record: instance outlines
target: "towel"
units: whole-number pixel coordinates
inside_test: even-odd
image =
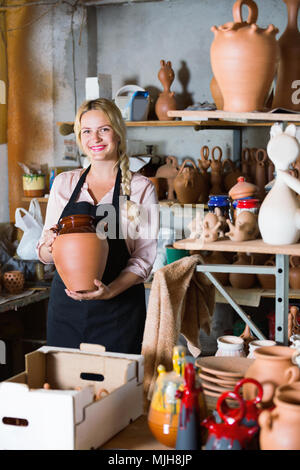
[[[196,265],[201,263],[201,256],[197,254],[179,259],[155,272],[150,292],[142,348],[145,362],[144,381],[144,400],[151,399],[157,375],[157,366],[162,363],[168,371],[172,369],[172,360],[173,348],[177,343],[181,333],[186,339],[188,349],[195,358],[201,353],[201,347],[199,339],[201,328],[209,335],[215,303],[215,288],[203,273],[195,272]]]

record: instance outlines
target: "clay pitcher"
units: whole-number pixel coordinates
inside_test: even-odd
[[[265,196],[265,186],[267,183],[267,172],[266,168],[267,164],[267,159],[268,159],[266,150],[262,149],[258,149],[256,152],[255,156],[256,160],[256,184],[258,188],[258,196],[260,200],[263,200]]]
[[[212,150],[211,169],[211,183],[210,194],[213,195],[219,195],[223,193],[223,165],[221,160],[222,158],[222,150],[219,146],[215,146]],[[216,152],[218,152],[218,156],[216,158],[215,156]]]
[[[174,181],[174,188],[179,202],[183,204],[192,204],[198,202],[202,191],[203,182],[203,178],[200,174],[194,162],[190,159],[186,159],[182,164],[178,173]],[[186,166],[187,163],[191,163],[193,167]]]
[[[271,274],[257,274],[257,277],[260,284],[262,288],[267,290],[271,289],[275,289],[276,285],[275,276]],[[271,258],[264,263],[264,265],[269,266],[275,266],[275,258],[273,255]]]
[[[300,369],[292,363],[292,358],[295,353],[295,350],[286,346],[270,346],[256,349],[254,352],[254,357],[255,359],[246,372],[245,377],[253,378],[260,382],[264,391],[262,401],[263,408],[273,406],[273,400],[276,388],[281,385],[288,384],[295,382],[300,379]],[[255,396],[255,390],[252,385],[248,384],[243,390],[245,399],[253,399]]]
[[[295,256],[290,256],[290,261],[289,278],[289,282],[290,288],[295,289],[300,289],[300,267],[298,263],[297,262],[297,257]]]
[[[229,281],[233,288],[246,289],[253,287],[255,283],[256,279],[255,274],[247,274],[233,273],[229,273]],[[240,252],[234,257],[235,261],[232,265],[253,265],[253,259],[252,255],[248,256],[244,253]]]
[[[205,263],[208,264],[228,264],[228,261],[222,253],[217,251],[212,251],[208,256],[204,257]],[[212,273],[217,280],[223,285],[228,285],[229,283],[229,274],[227,273]]]
[[[265,101],[275,75],[279,59],[279,47],[275,37],[278,32],[277,28],[271,24],[265,29],[259,27],[255,24],[258,16],[258,9],[256,3],[252,0],[237,0],[233,6],[233,21],[218,27],[214,25],[211,29],[215,36],[210,53],[212,70],[217,82],[224,100],[223,111],[248,112],[264,109]],[[245,4],[249,10],[248,18],[245,22],[242,17],[242,8]]]
[[[216,106],[218,110],[222,110],[223,108],[223,98],[219,87],[215,78],[216,77],[213,77],[210,83],[210,89],[212,97]]]
[[[168,189],[167,190],[167,199],[170,200],[175,200],[174,185],[174,180],[176,177],[179,171],[179,167],[177,159],[175,156],[168,156],[166,159],[166,164],[163,165],[159,167],[156,173],[156,177],[162,178],[166,178],[167,182]]]
[[[169,111],[177,109],[176,100],[174,95],[175,93],[170,91],[171,84],[173,83],[175,77],[171,62],[169,60],[166,64],[164,60],[160,61],[161,68],[158,73],[158,77],[163,87],[163,92],[159,96],[156,102],[155,107],[155,111],[157,116],[160,121],[169,121],[174,119],[173,117],[169,117],[167,113]]]
[[[260,431],[259,442],[261,450],[300,450],[300,436],[299,432],[300,424],[300,400],[299,389],[295,389],[285,390],[285,387],[280,387],[278,392],[274,398],[275,409],[271,410],[263,410],[259,417],[258,421],[260,426]]]
[[[201,159],[198,159],[198,164],[200,172],[203,177],[204,182],[203,180],[202,202],[206,204],[208,201],[210,190],[211,183],[210,182],[210,173],[208,172],[209,166],[210,168],[211,163],[209,159],[209,149],[206,145],[201,148],[200,153]]]
[[[67,223],[63,224],[64,219],[82,219],[81,215],[79,216],[68,216],[60,221],[61,226],[58,227],[58,235],[53,244],[53,249],[52,253],[55,266],[57,271],[65,285],[70,291],[79,292],[83,292],[92,291],[96,289],[94,282],[95,279],[101,280],[105,270],[108,253],[108,243],[106,238],[101,238],[96,232],[95,225],[91,231],[90,219],[93,217],[87,216],[86,225],[79,225],[75,227],[76,221],[67,228]]]
[[[223,170],[224,174],[223,178],[223,182],[226,192],[229,192],[232,187],[236,184],[238,177],[242,176],[242,172],[237,168],[236,167],[234,162],[229,158],[228,158],[223,161]],[[228,169],[226,172],[226,168]]]
[[[298,27],[298,16],[300,4],[300,0],[284,0],[288,11],[288,22],[287,27],[278,42],[280,50],[280,58],[274,99],[272,104],[272,108],[282,107],[296,111],[300,111],[299,93],[299,89],[300,71],[300,33]]]
[[[251,175],[251,155],[250,150],[249,148],[245,148],[242,150],[241,159],[241,170],[242,174],[247,181],[249,182],[253,182]]]

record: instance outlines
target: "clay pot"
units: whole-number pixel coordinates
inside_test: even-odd
[[[236,181],[237,181],[235,185],[231,187],[228,194],[233,200],[246,198],[248,197],[252,197],[256,195],[258,190],[257,186],[251,183],[247,182],[243,176],[239,176]]]
[[[290,256],[290,266],[291,266],[289,270],[289,284],[290,288],[295,289],[300,289],[300,266],[297,264],[296,259],[298,257],[294,256]]]
[[[186,159],[182,164],[178,173],[174,181],[174,188],[178,199],[180,203],[187,204],[198,203],[202,190],[203,184],[203,178],[200,174],[194,162],[190,159]],[[191,163],[192,167],[185,166],[187,163]]]
[[[237,112],[249,112],[263,109],[265,101],[275,75],[279,59],[279,47],[275,37],[279,30],[272,25],[265,29],[259,28],[256,24],[258,13],[257,5],[251,0],[237,0],[233,6],[233,16],[234,22],[230,22],[218,27],[214,26],[210,29],[216,34],[211,47],[211,66],[224,100],[223,110]],[[242,5],[247,5],[250,11],[246,22],[242,17]]]
[[[248,148],[244,148],[243,150],[242,148],[241,161],[241,170],[242,174],[247,182],[254,182],[252,181],[251,172],[251,168],[252,164],[251,162],[252,158],[250,149]]]
[[[215,77],[213,77],[210,83],[210,89],[212,97],[216,106],[218,110],[222,110],[223,108],[223,103],[224,105],[222,94],[219,87]]]
[[[165,178],[167,179],[167,199],[170,200],[175,200],[174,185],[174,180],[176,177],[179,171],[179,167],[177,159],[175,156],[168,156],[166,159],[166,164],[165,164],[158,168],[157,172],[156,173],[156,177]]]
[[[220,252],[216,251],[212,251],[208,256],[204,257],[205,263],[208,264],[228,264],[227,258]],[[212,273],[217,280],[223,285],[228,285],[229,281],[229,274],[227,273]]]
[[[168,121],[175,119],[168,116],[167,112],[172,110],[176,110],[177,108],[176,100],[173,92],[170,91],[170,87],[174,80],[174,73],[171,62],[169,60],[166,64],[164,60],[160,60],[161,67],[160,71],[159,69],[158,77],[162,85],[164,90],[159,96],[156,102],[155,107],[155,111],[157,116],[159,120]]]
[[[271,274],[257,274],[257,277],[260,284],[262,288],[267,290],[270,289],[275,289],[276,285],[275,276]],[[271,258],[264,263],[264,265],[269,266],[275,266],[275,259],[273,255]]]
[[[276,387],[281,385],[288,384],[295,382],[300,379],[300,369],[296,366],[292,364],[292,358],[296,351],[286,346],[270,346],[256,349],[254,352],[255,359],[246,372],[245,377],[253,378],[260,382],[263,387],[264,392],[262,400],[263,407],[273,406],[273,398],[275,394]],[[244,398],[251,401],[255,396],[255,389],[250,385],[244,386]]]
[[[300,437],[299,433],[300,421],[300,400],[299,389],[289,390],[284,390],[284,389],[274,397],[275,408],[271,411],[267,410],[262,411],[259,417],[260,432],[259,441],[261,450],[300,450]]]
[[[166,178],[158,177],[148,177],[150,181],[154,184],[157,195],[158,200],[162,200],[166,199],[167,191],[167,187],[168,187]]]
[[[258,188],[258,196],[260,200],[263,200],[265,196],[266,192],[265,191],[265,186],[267,182],[267,153],[265,149],[258,149],[256,152],[255,156],[256,160],[256,176],[255,181]]]
[[[3,285],[6,290],[11,294],[18,294],[22,292],[24,288],[25,279],[24,278],[24,274],[20,271],[15,270],[13,271],[8,271],[3,274]]]
[[[253,287],[255,283],[256,279],[255,274],[230,273],[229,276],[229,281],[231,285],[235,288],[246,289]],[[235,256],[236,261],[232,264],[235,265],[253,265],[253,258],[251,255],[247,257],[246,253],[237,253],[236,258]]]
[[[211,169],[211,183],[210,194],[213,195],[218,195],[223,193],[223,165],[221,160],[222,158],[222,150],[219,146],[215,146],[212,150]],[[218,157],[214,157],[216,152],[218,152]]]
[[[100,239],[96,233],[68,233],[59,236],[54,240],[52,253],[55,266],[66,287],[71,291],[79,292],[86,291],[93,291],[96,287],[94,283],[94,279],[101,280],[105,269],[108,253],[108,243],[106,239]]]
[[[257,239],[259,232],[257,219],[257,215],[247,210],[245,210],[236,215],[235,226],[228,218],[227,222],[229,227],[229,231],[225,235],[230,238],[230,240],[238,242]]]
[[[224,174],[223,178],[223,182],[226,192],[230,192],[229,191],[236,183],[238,179],[238,178],[242,176],[242,172],[237,168],[236,167],[234,162],[229,158],[228,158],[223,161],[223,170]],[[227,166],[228,170],[226,172],[226,168]]]
[[[72,215],[64,217],[59,221],[57,229],[52,227],[52,230],[60,235],[71,233],[77,233],[94,232],[96,231],[95,224],[95,218],[92,216],[84,214],[75,214],[77,215]]]
[[[210,192],[210,173],[208,173],[208,170],[210,166],[209,153],[209,149],[207,145],[205,145],[201,148],[200,153],[201,159],[198,158],[198,165],[200,172],[203,177],[203,184],[202,201],[205,205],[207,203]]]
[[[278,42],[280,50],[280,58],[274,99],[272,105],[273,108],[281,107],[294,110],[295,111],[300,111],[300,103],[293,100],[293,94],[296,90],[292,82],[300,80],[300,63],[299,59],[300,55],[300,33],[298,29],[298,15],[300,4],[300,0],[284,0],[287,6],[288,14],[288,22],[287,27]]]

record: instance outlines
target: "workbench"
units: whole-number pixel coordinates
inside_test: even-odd
[[[275,276],[275,341],[280,344],[288,345],[288,323],[289,301],[289,255],[300,256],[300,243],[289,245],[270,245],[265,243],[260,239],[242,242],[235,242],[228,239],[221,239],[214,242],[207,242],[203,243],[201,239],[185,239],[174,242],[173,247],[179,249],[184,249],[192,251],[212,251],[233,252],[256,253],[275,255],[275,266],[242,265],[222,264],[205,264],[204,259],[201,264],[196,267],[197,271],[204,273],[217,289],[234,309],[237,313],[250,328],[254,335],[259,339],[266,339],[265,337],[248,315],[241,308],[230,295],[226,289],[215,277],[212,273],[239,273],[270,274]]]

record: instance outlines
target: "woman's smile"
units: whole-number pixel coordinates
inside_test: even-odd
[[[90,110],[82,115],[81,122],[81,143],[84,151],[91,159],[112,160],[118,160],[118,145],[119,139],[112,127],[109,119],[104,112],[97,110]]]

